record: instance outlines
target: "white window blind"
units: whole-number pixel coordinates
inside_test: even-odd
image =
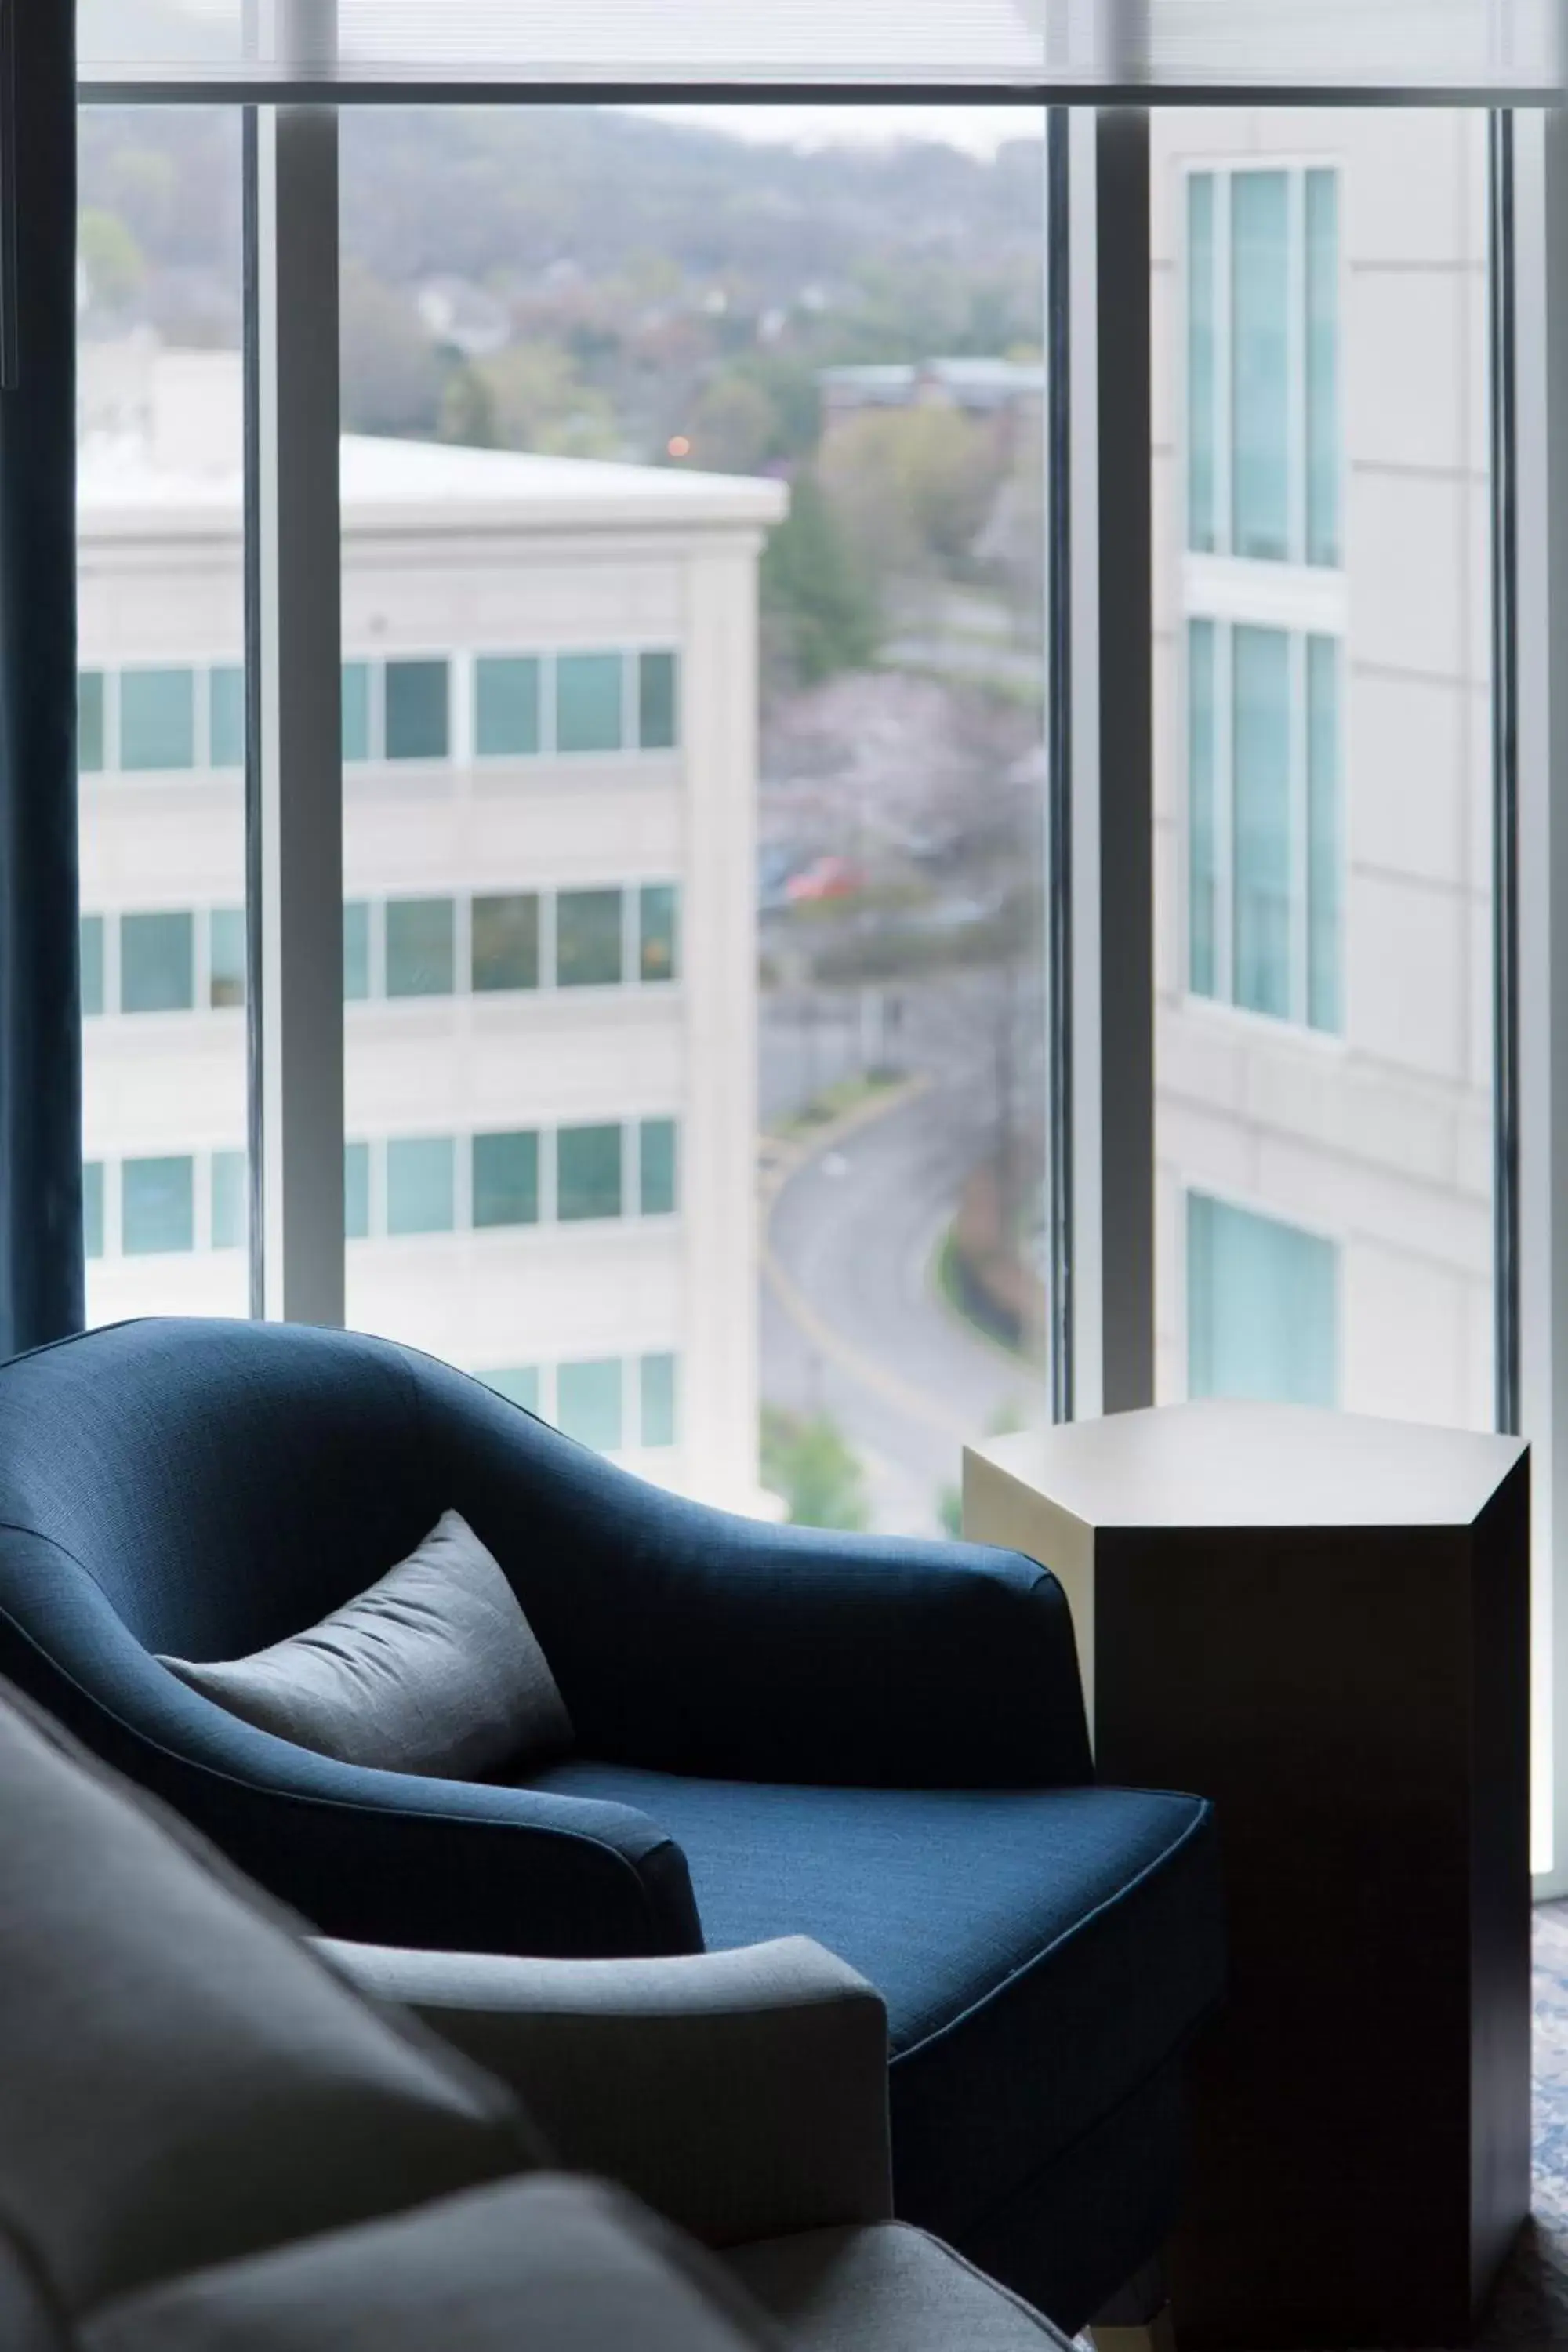
[[[79,73],[89,96],[137,87],[253,96],[330,84],[346,97],[395,88],[522,90],[531,86],[854,89],[870,91],[953,88],[1091,97],[1124,92],[1156,99],[1302,93],[1531,101],[1557,96],[1563,79],[1563,0],[79,0]]]

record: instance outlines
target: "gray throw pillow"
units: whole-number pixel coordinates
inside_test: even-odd
[[[159,1661],[188,1685],[259,1728],[347,1763],[442,1778],[474,1779],[502,1767],[524,1767],[571,1746],[571,1721],[548,1663],[502,1570],[459,1515],[449,1509],[416,1550],[372,1586],[312,1627],[242,1660],[208,1664],[165,1657]]]

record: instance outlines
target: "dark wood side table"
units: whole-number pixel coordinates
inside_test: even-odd
[[[1216,1803],[1230,1915],[1231,2000],[1192,2054],[1190,2166],[1184,2217],[1171,2252],[1172,2304],[1183,2348],[1455,2346],[1466,2341],[1530,2202],[1529,1503],[1527,1448],[1519,1441],[1285,1407],[1198,1402],[1007,1436],[965,1453],[965,1534],[1022,1549],[1057,1570],[1071,1603],[1100,1775],[1107,1782],[1194,1790]]]

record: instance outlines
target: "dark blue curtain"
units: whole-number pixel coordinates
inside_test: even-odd
[[[84,1302],[80,1157],[80,1075],[75,724],[75,118],[73,0],[0,0],[0,1356],[39,1344],[81,1326]]]

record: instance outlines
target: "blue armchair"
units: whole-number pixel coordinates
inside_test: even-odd
[[[1095,1786],[1068,1612],[1055,1580],[1033,1561],[994,1549],[767,1527],[701,1508],[636,1481],[458,1372],[390,1343],[304,1328],[177,1320],[133,1323],[80,1336],[0,1368],[0,1666],[115,1765],[163,1796],[327,1935],[367,1943],[563,1956],[660,1954],[811,1935],[870,1978],[888,2003],[895,2184],[899,2207],[1075,2330],[1153,2256],[1174,2215],[1183,2046],[1222,1991],[1223,1938],[1213,1817],[1199,1799]],[[154,1656],[236,1657],[309,1625],[405,1556],[447,1507],[462,1512],[510,1576],[553,1668],[578,1735],[574,1755],[512,1785],[434,1781],[342,1765],[248,1727],[183,1685]]]

